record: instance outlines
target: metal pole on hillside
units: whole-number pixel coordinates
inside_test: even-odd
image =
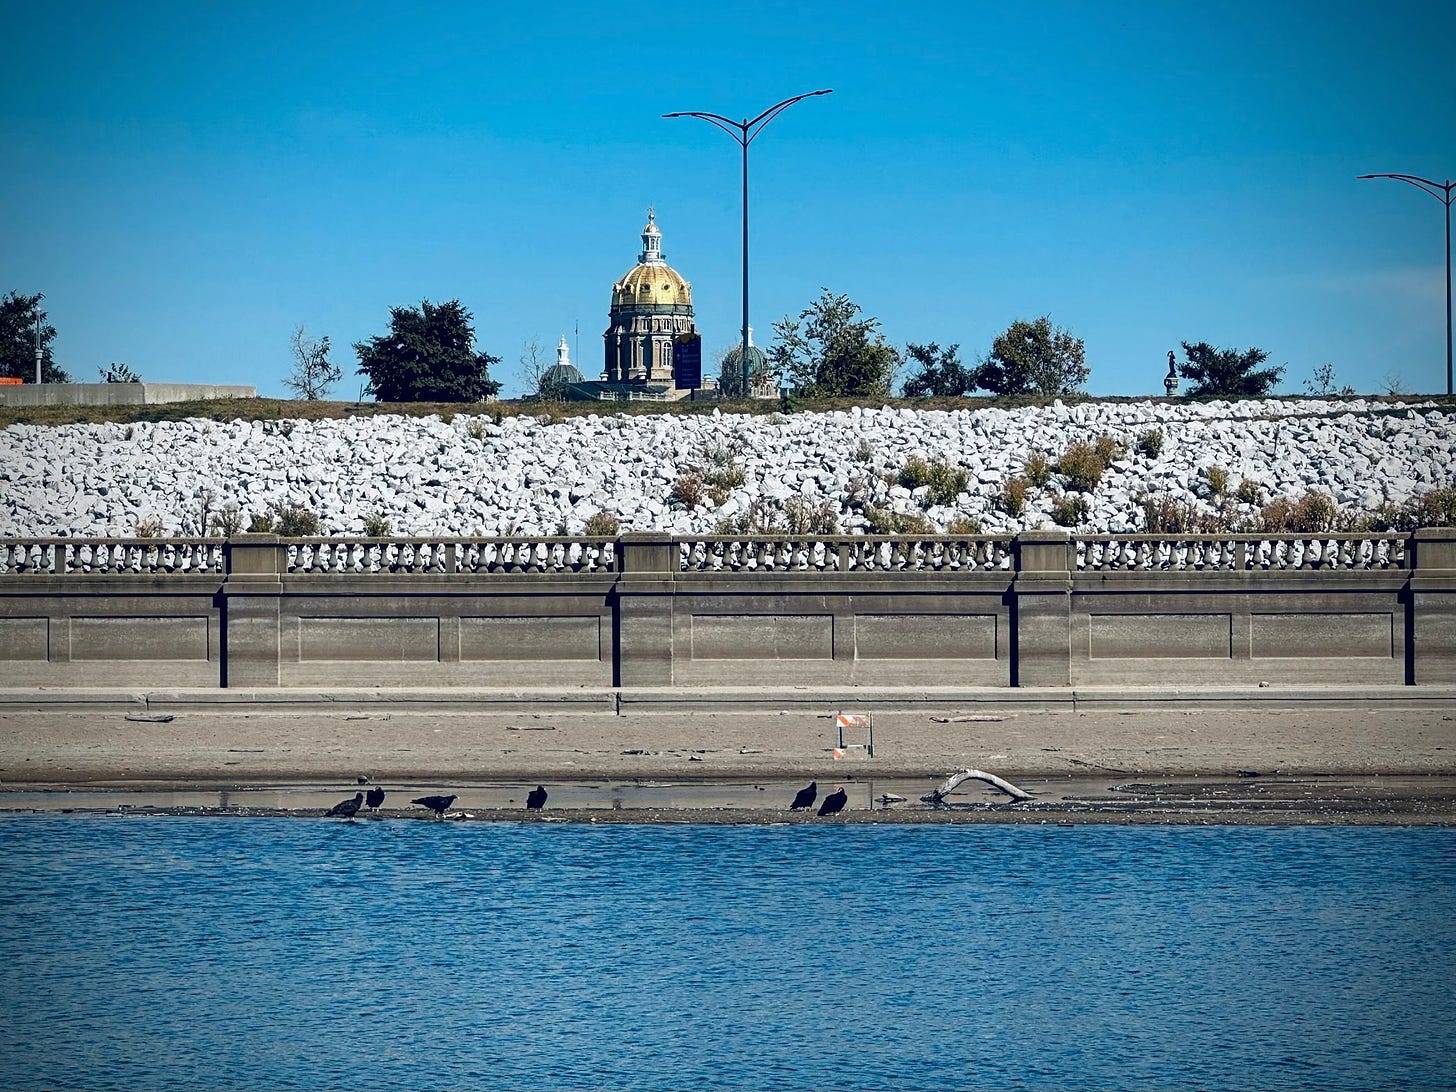
[[[695,117],[708,121],[732,136],[742,146],[742,316],[740,350],[740,362],[745,397],[751,393],[749,370],[749,250],[748,147],[767,124],[789,107],[806,98],[832,93],[832,89],[822,89],[792,97],[770,107],[751,120],[735,121],[721,115],[703,112],[675,112],[661,115],[665,118]]]
[[[1448,179],[1443,183],[1407,174],[1369,174],[1356,177],[1360,179],[1388,178],[1402,181],[1415,186],[1442,201],[1445,207],[1446,310],[1446,372],[1448,396],[1453,394],[1452,337],[1451,231],[1451,207],[1456,184]]]

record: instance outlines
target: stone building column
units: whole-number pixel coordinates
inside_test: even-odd
[[[1012,661],[1012,684],[1016,686],[1070,686],[1070,612],[1071,608],[1070,537],[1066,531],[1024,531],[1012,541],[1017,572],[1012,585],[1012,607],[1014,642]]]
[[[275,687],[280,685],[282,576],[286,570],[286,548],[275,534],[242,534],[225,543],[226,578],[220,592],[222,599],[222,686],[227,687]]]
[[[1409,639],[1407,643],[1408,668],[1407,681],[1415,684],[1456,683],[1456,528],[1423,528],[1414,531],[1409,542],[1411,573],[1409,584]]]
[[[673,681],[673,600],[678,563],[678,546],[671,536],[664,533],[630,533],[619,536],[616,547],[619,564],[619,576],[613,595],[615,605],[614,642],[615,661],[614,686],[670,686]]]

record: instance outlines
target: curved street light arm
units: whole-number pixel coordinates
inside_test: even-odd
[[[747,142],[751,143],[754,138],[775,118],[790,106],[806,98],[832,93],[832,89],[823,89],[802,94],[785,100],[768,108],[751,121],[745,121],[742,126]]]
[[[747,144],[745,127],[739,123],[717,114],[702,112],[674,112],[662,115],[663,118],[694,117],[707,121],[726,132],[741,144]]]
[[[1357,179],[1372,179],[1387,178],[1407,182],[1430,194],[1449,206],[1452,202],[1456,184],[1448,180],[1444,184],[1409,174],[1382,174],[1357,175]]]

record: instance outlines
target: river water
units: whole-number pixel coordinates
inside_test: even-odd
[[[1456,1088],[1456,829],[1365,827],[912,826],[680,826],[35,815],[0,817],[0,1087],[13,1088],[517,1088],[521,1089],[1326,1088]]]

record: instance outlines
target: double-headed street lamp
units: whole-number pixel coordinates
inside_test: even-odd
[[[1442,183],[1407,174],[1369,174],[1356,177],[1360,179],[1389,178],[1412,184],[1442,201],[1445,207],[1446,275],[1446,359],[1447,395],[1453,394],[1452,343],[1451,231],[1451,207],[1456,184],[1449,179]]]
[[[696,117],[708,121],[732,136],[742,146],[742,317],[740,359],[745,397],[751,393],[749,370],[749,247],[748,206],[748,147],[765,126],[790,106],[806,98],[833,93],[831,88],[802,94],[785,100],[765,110],[752,120],[734,121],[721,115],[703,112],[678,112],[663,114],[663,118]]]

